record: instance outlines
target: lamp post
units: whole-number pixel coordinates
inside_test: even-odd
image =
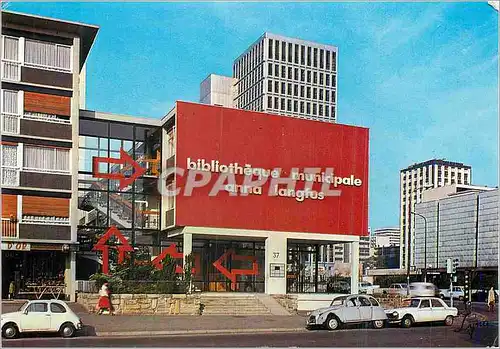
[[[427,243],[427,223],[426,218],[422,215],[418,213],[412,212],[409,213],[420,217],[424,220],[424,282],[427,282],[427,261],[426,257]]]

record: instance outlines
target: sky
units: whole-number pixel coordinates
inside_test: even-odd
[[[227,3],[13,3],[9,4],[8,10],[23,12],[97,25],[101,28],[87,61],[87,109],[146,117],[160,118],[173,107],[175,100],[199,102],[199,83],[211,73],[231,76],[233,60],[266,31],[282,35],[338,46],[338,106],[337,119],[339,123],[369,127],[370,135],[369,224],[372,229],[399,225],[399,171],[414,163],[436,158],[459,162],[472,166],[472,182],[477,185],[498,186],[498,13],[486,3]]]

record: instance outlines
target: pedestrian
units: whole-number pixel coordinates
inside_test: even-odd
[[[10,283],[9,288],[9,292],[8,299],[12,299],[14,298],[15,290],[15,285],[13,279]]]
[[[108,285],[108,282],[104,282],[100,290],[99,295],[99,299],[97,307],[98,311],[99,316],[100,315],[106,310],[111,314],[111,310],[110,293]]]
[[[491,287],[488,293],[488,308],[490,312],[494,312],[495,308],[495,292],[493,287]]]

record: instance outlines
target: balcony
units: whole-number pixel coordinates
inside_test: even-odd
[[[2,78],[7,80],[16,81],[20,81],[21,71],[21,63],[19,62],[7,60],[3,59],[5,60],[2,60],[3,70],[3,74]]]
[[[19,172],[20,174],[19,168],[11,167],[2,167],[1,170],[1,182],[3,186],[19,186]]]
[[[18,236],[17,223],[10,220],[12,219],[8,218],[2,218],[2,238],[18,238]]]

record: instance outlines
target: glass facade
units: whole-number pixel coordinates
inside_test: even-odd
[[[78,201],[79,214],[78,235],[80,246],[80,252],[89,252],[101,236],[111,226],[116,226],[133,247],[145,246],[152,249],[159,248],[159,240],[161,200],[158,190],[158,180],[160,169],[161,147],[161,128],[138,125],[82,119],[80,120]],[[109,162],[106,158],[121,159],[121,149],[142,167],[146,169],[144,175],[134,180],[130,185],[120,188],[121,179],[102,178],[93,171],[105,175],[112,174],[129,178],[135,172],[131,164]],[[104,158],[100,162],[93,164],[96,157]]]

